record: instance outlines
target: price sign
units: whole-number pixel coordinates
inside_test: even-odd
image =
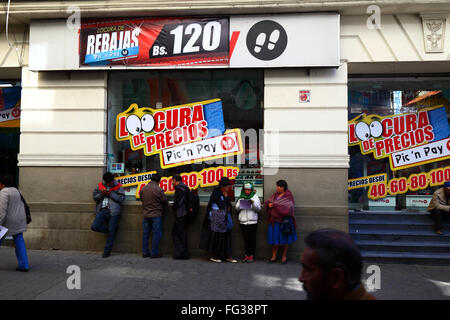
[[[202,20],[173,23],[164,25],[149,52],[150,62],[158,64],[165,63],[176,62],[177,64],[184,63],[193,65],[198,64],[203,64],[208,61],[210,63],[214,62],[228,64],[228,58],[224,56],[228,49],[228,19],[210,20]]]
[[[152,66],[184,66],[213,65],[228,65],[229,47],[229,27],[228,18],[137,18],[133,19],[84,20],[81,25],[80,36],[80,65],[90,66],[107,65]]]

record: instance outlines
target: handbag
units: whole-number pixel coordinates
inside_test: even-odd
[[[290,216],[284,216],[282,219],[282,224],[281,222],[280,230],[282,234],[288,235],[293,233],[293,228],[292,221]]]
[[[21,197],[21,199],[24,205],[26,217],[26,221],[28,225],[32,220],[31,216],[30,207],[28,205],[20,192],[19,190],[19,193]]]

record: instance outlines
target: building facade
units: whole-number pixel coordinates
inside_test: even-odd
[[[348,231],[348,210],[354,208],[368,209],[386,205],[381,199],[396,199],[393,210],[406,208],[413,199],[422,201],[432,186],[409,188],[397,193],[378,190],[379,182],[354,182],[364,177],[385,175],[385,182],[440,168],[445,179],[445,156],[432,158],[422,167],[415,163],[399,164],[400,168],[392,168],[391,154],[422,144],[418,143],[382,153],[377,158],[370,148],[363,145],[358,116],[377,116],[380,122],[407,113],[419,114],[422,109],[444,106],[444,114],[448,113],[450,58],[449,4],[445,1],[348,2],[314,1],[231,1],[223,2],[193,1],[189,4],[172,1],[115,1],[17,2],[12,1],[10,8],[0,11],[2,22],[9,15],[8,38],[4,31],[0,36],[0,83],[21,87],[20,129],[2,129],[3,136],[15,134],[20,142],[12,148],[17,150],[18,184],[32,209],[33,219],[25,238],[31,248],[97,251],[103,249],[103,236],[90,231],[94,207],[92,192],[104,172],[119,164],[118,177],[155,171],[169,177],[175,173],[199,173],[212,165],[185,165],[162,169],[158,155],[148,155],[143,149],[131,148],[133,141],[118,140],[118,116],[134,103],[141,107],[160,109],[219,98],[222,104],[225,129],[240,128],[245,139],[254,129],[257,141],[244,140],[240,163],[229,163],[240,170],[235,183],[235,194],[240,192],[239,181],[250,180],[256,183],[261,199],[267,199],[275,190],[275,181],[285,178],[295,197],[299,240],[291,246],[290,255],[298,257],[303,247],[302,238],[309,232],[319,228],[330,227]],[[134,19],[161,19],[173,18],[197,21],[206,18],[248,21],[252,19],[282,21],[286,17],[316,25],[317,28],[302,27],[298,34],[305,34],[297,43],[299,52],[317,49],[319,62],[278,63],[229,65],[203,65],[199,67],[134,65],[86,65],[79,59],[82,49],[77,21],[80,17],[81,31],[93,19],[104,19],[105,24],[124,19],[127,25]],[[127,198],[114,251],[141,252],[141,207],[135,196],[137,185],[132,185],[127,190]],[[189,232],[190,248],[197,254],[204,208]],[[263,212],[258,234],[258,256],[269,252],[265,234],[267,223]],[[169,212],[164,221],[163,253],[172,251],[170,232],[173,218]],[[324,16],[337,17],[336,29],[324,29],[330,40],[318,35]],[[236,255],[242,250],[241,235],[235,227],[234,244]],[[202,200],[206,201],[212,186],[200,189]],[[338,62],[334,64],[325,59],[336,49]],[[381,135],[372,134],[374,145]]]

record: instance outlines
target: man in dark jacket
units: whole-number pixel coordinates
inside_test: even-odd
[[[143,244],[142,249],[143,253],[143,257],[159,258],[163,256],[159,251],[159,243],[162,237],[162,217],[165,207],[168,203],[166,195],[159,185],[161,178],[159,174],[156,173],[151,176],[151,182],[144,187],[140,192],[140,199],[142,202],[144,218],[143,219]],[[152,248],[150,253],[149,247],[150,229],[153,234],[152,239]]]
[[[189,188],[182,182],[182,178],[178,175],[174,175],[172,178],[172,183],[174,187],[175,191],[175,198],[173,206],[173,210],[175,215],[174,225],[172,231],[172,236],[174,243],[175,250],[174,259],[189,259],[188,247],[187,243],[186,220],[186,213],[187,215],[186,205],[188,198]]]
[[[114,179],[114,175],[107,171],[103,176],[103,183],[99,183],[97,187],[94,189],[93,196],[94,200],[97,202],[96,207],[96,216],[91,228],[94,231],[108,234],[103,254],[103,258],[109,257],[114,243],[115,236],[122,207],[121,205],[125,198],[125,192],[122,186]]]

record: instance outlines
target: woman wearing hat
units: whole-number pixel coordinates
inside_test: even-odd
[[[207,208],[206,214],[203,222],[203,226],[200,243],[200,248],[211,253],[210,261],[219,263],[223,260],[234,263],[238,261],[232,258],[231,231],[231,226],[228,224],[231,219],[231,203],[229,199],[230,179],[223,177],[219,182],[219,186],[215,188],[211,195]]]
[[[260,201],[253,184],[249,182],[246,182],[243,187],[239,198],[236,204],[236,211],[239,212],[239,220],[242,233],[244,238],[245,248],[245,257],[242,262],[254,262],[255,251],[256,247],[256,235],[258,219],[258,214],[261,209],[261,205]]]

